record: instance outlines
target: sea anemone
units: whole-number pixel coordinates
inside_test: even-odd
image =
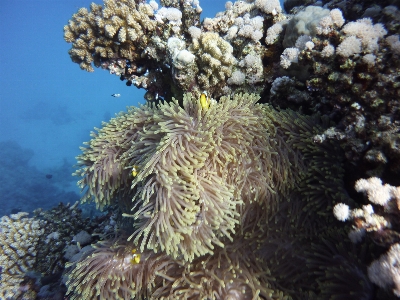
[[[101,300],[122,299],[178,299],[233,299],[237,300],[256,299],[285,299],[285,295],[281,291],[272,289],[270,284],[274,279],[268,274],[268,270],[257,257],[256,250],[243,247],[243,239],[238,239],[233,243],[228,243],[225,248],[218,248],[214,254],[205,258],[198,258],[191,262],[174,260],[163,254],[156,254],[151,251],[141,253],[140,261],[133,259],[132,251],[138,253],[123,239],[112,241],[105,241],[98,243],[92,251],[77,262],[71,264],[67,282],[69,299],[97,299]]]
[[[181,107],[177,100],[153,106],[148,105],[130,109],[107,123],[96,133],[92,133],[93,138],[77,159],[83,167],[75,173],[82,176],[81,187],[89,187],[83,201],[93,197],[98,207],[117,202],[125,212],[124,216],[134,218],[134,244],[140,244],[140,251],[151,249],[164,251],[175,258],[182,256],[186,260],[192,260],[196,257],[213,252],[215,245],[223,247],[222,238],[232,239],[246,206],[254,202],[266,202],[271,210],[275,206],[278,194],[294,186],[304,168],[300,152],[290,148],[286,143],[297,140],[286,132],[292,130],[295,135],[309,125],[295,114],[289,115],[299,120],[293,126],[286,113],[279,113],[266,105],[256,104],[258,97],[254,95],[242,94],[235,95],[232,99],[224,96],[205,111],[198,98],[186,93]]]

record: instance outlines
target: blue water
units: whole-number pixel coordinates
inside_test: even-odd
[[[79,147],[90,138],[89,134],[93,127],[100,127],[102,121],[107,121],[117,113],[129,106],[144,103],[143,97],[144,91],[132,86],[128,87],[115,76],[109,75],[107,71],[96,69],[94,73],[83,72],[77,64],[71,62],[68,52],[71,45],[63,40],[63,27],[80,7],[89,7],[91,1],[83,0],[53,1],[20,1],[4,1],[0,7],[1,24],[0,29],[0,111],[0,153],[0,216],[18,211],[31,211],[36,208],[41,207],[46,209],[60,202],[74,202],[80,198],[75,178],[71,175],[74,170],[75,158],[80,152]],[[200,1],[203,9],[202,17],[212,17],[219,11],[224,10],[224,1],[208,1]],[[116,98],[110,96],[114,93],[120,93],[122,97]]]

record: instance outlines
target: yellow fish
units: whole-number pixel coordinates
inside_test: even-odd
[[[136,249],[133,249],[132,252],[132,256],[131,263],[134,264],[138,264],[140,261],[141,255],[138,253],[136,253]]]
[[[139,170],[138,166],[135,165],[132,167],[131,174],[134,178],[135,177],[137,176]]]
[[[208,110],[208,109],[210,105],[210,100],[206,93],[207,92],[203,92],[200,97],[200,102],[201,106],[204,110]]]

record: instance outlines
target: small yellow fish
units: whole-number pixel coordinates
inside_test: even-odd
[[[139,170],[138,166],[135,165],[132,167],[131,174],[134,178],[135,177],[137,176]]]
[[[200,97],[200,102],[201,106],[204,110],[208,110],[208,109],[210,105],[210,99],[207,94],[206,92],[203,92]]]
[[[134,264],[138,264],[140,261],[141,255],[137,253],[136,254],[136,249],[133,249],[132,252],[132,256],[131,263]]]

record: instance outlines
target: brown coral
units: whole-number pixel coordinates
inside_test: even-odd
[[[31,218],[27,218],[28,213],[20,212],[9,217],[4,215],[0,220],[0,265],[1,269],[0,290],[0,299],[16,299],[23,292],[19,289],[20,284],[23,280],[26,272],[33,270],[36,262],[37,245],[40,237],[44,231],[41,226],[45,225],[40,221]]]
[[[64,37],[67,42],[72,43],[72,48],[69,52],[71,58],[74,62],[79,63],[81,68],[87,71],[93,72],[92,61],[98,68],[101,63],[110,59],[118,57],[128,59],[133,62],[139,59],[139,50],[144,50],[149,41],[144,32],[148,33],[156,30],[156,22],[153,17],[154,13],[150,5],[142,3],[137,4],[133,1],[122,0],[124,1],[106,0],[104,8],[100,5],[92,3],[90,13],[86,8],[82,8],[73,16],[68,25],[64,26]]]

